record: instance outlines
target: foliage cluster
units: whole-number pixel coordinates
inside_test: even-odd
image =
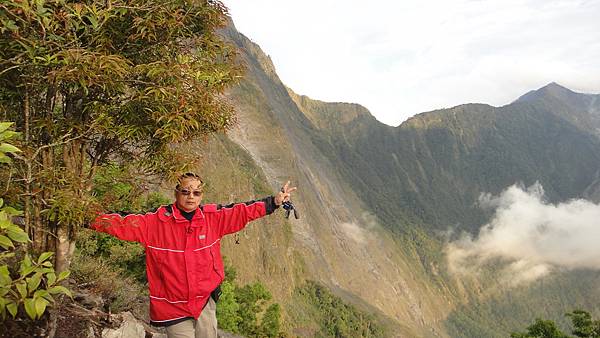
[[[32,319],[37,319],[42,317],[46,310],[47,306],[55,302],[54,297],[61,294],[65,294],[71,296],[71,292],[65,287],[59,284],[69,276],[69,271],[63,271],[57,276],[54,268],[50,259],[54,253],[51,252],[43,252],[35,261],[28,253],[23,257],[18,264],[19,266],[18,271],[11,271],[11,267],[15,264],[5,264],[4,260],[0,258],[0,320],[6,319],[6,311],[14,318],[17,317],[19,308],[22,305],[27,315]],[[0,219],[5,217],[4,211],[0,211]],[[5,257],[7,256],[5,252],[0,252]]]
[[[586,338],[596,338],[600,337],[600,320],[593,320],[589,312],[582,310],[576,310],[566,314],[566,316],[570,318],[573,328],[572,333],[575,337]],[[568,338],[573,337],[562,332],[555,322],[551,320],[545,320],[537,318],[534,323],[527,327],[526,332],[516,332],[511,334],[511,338]]]
[[[219,0],[94,0],[82,2],[59,0],[25,0],[21,1],[2,1],[0,8],[0,114],[13,121],[23,137],[18,145],[21,149],[14,171],[14,188],[8,198],[23,209],[25,229],[32,239],[30,245],[36,252],[55,250],[55,265],[59,271],[67,269],[78,229],[93,217],[96,210],[103,207],[92,194],[93,180],[98,169],[108,163],[118,163],[134,177],[163,179],[192,164],[195,160],[178,151],[174,144],[230,127],[234,121],[233,109],[223,96],[224,90],[239,76],[241,68],[235,59],[236,51],[219,37],[215,31],[227,23],[227,9]]]
[[[167,204],[172,202],[153,188],[157,185],[150,184],[147,179],[129,171],[126,165],[119,165],[111,163],[106,165],[99,167],[93,179],[93,193],[99,205],[101,205],[103,210],[107,210],[112,212],[133,213],[144,213],[163,204]]]
[[[246,337],[265,338],[273,338],[283,336],[280,323],[281,315],[280,305],[276,303],[271,304],[266,307],[272,297],[270,293],[262,283],[256,282],[242,286],[235,284],[235,270],[231,265],[226,265],[226,279],[221,285],[221,295],[217,304],[217,317],[220,329],[234,333],[241,334]]]
[[[312,281],[308,281],[305,285],[296,290],[303,297],[308,299],[309,303],[318,309],[319,313],[319,323],[321,328],[320,335],[326,337],[385,337],[385,330],[377,323],[372,315],[365,313],[346,303],[340,298],[331,293],[328,289],[316,282]]]
[[[29,242],[28,234],[12,221],[12,217],[21,216],[22,212],[4,204],[4,200],[0,198],[0,316],[3,321],[7,312],[14,318],[18,315],[19,306],[23,305],[26,313],[31,319],[40,318],[46,310],[47,306],[55,301],[53,296],[64,294],[70,295],[70,291],[63,286],[58,284],[69,276],[69,271],[63,271],[57,276],[51,259],[53,252],[45,252],[33,260],[29,253],[17,250],[15,243],[25,244]],[[8,130],[13,123],[1,122],[0,127],[0,154],[0,163],[7,164],[13,163],[8,155],[20,152],[18,148],[6,142],[16,137],[18,133]],[[6,169],[3,165],[2,170]]]

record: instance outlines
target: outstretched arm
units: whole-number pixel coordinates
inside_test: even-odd
[[[152,214],[141,215],[139,214],[122,215],[115,213],[111,214],[102,214],[97,217],[91,225],[90,228],[100,232],[104,232],[123,240],[139,242],[145,244],[147,239],[148,219]]]
[[[248,222],[272,213],[284,202],[289,200],[292,192],[296,190],[297,187],[289,188],[289,180],[275,196],[271,196],[258,200],[241,203],[235,203],[224,206],[219,206],[219,227],[221,236],[239,231],[245,227]]]

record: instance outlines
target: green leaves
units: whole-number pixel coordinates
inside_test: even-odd
[[[6,250],[7,250],[10,248],[14,248],[13,242],[7,237],[3,235],[0,235],[0,247],[1,247]]]
[[[57,278],[51,259],[53,252],[44,252],[34,261],[29,254],[25,254],[19,265],[19,277],[12,278],[8,265],[0,265],[0,318],[5,319],[7,310],[12,317],[17,316],[19,304],[23,304],[26,313],[32,319],[37,319],[41,317],[50,303],[54,301],[53,294],[65,294],[72,298],[71,292],[63,286],[57,284],[66,279],[71,274],[67,271],[61,272]],[[6,224],[7,220],[5,215],[1,228],[8,236],[0,235],[0,245],[6,249],[14,248],[13,241],[28,241],[27,236],[22,230],[13,224]],[[3,202],[0,198],[0,207]]]
[[[32,265],[31,257],[27,254],[26,254],[21,262],[19,271],[22,277],[25,277],[31,273],[35,268],[36,267]]]
[[[44,299],[46,298],[39,297],[34,299],[35,305],[35,311],[37,318],[41,317],[45,310],[47,305],[49,304],[48,300]]]
[[[276,303],[270,305],[265,312],[266,301],[271,300],[271,294],[264,285],[259,282],[248,284],[242,287],[235,286],[233,282],[229,280],[225,280],[221,285],[221,295],[217,304],[217,318],[219,322],[219,326],[223,329],[230,332],[243,334],[248,337],[280,337],[280,306]],[[230,266],[226,266],[226,275],[232,271],[231,275],[235,275],[234,269]],[[262,318],[259,323],[258,314],[262,314]]]
[[[58,280],[57,278],[57,282],[63,281],[64,280],[70,276],[70,271],[62,271],[59,275]]]
[[[228,128],[232,125],[233,109],[221,95],[241,72],[232,47],[214,33],[227,22],[226,7],[219,1],[174,1],[162,0],[147,2],[113,3],[109,7],[105,1],[67,2],[34,0],[8,2],[4,10],[7,14],[2,26],[7,30],[19,30],[19,35],[0,35],[0,48],[7,63],[3,68],[10,70],[0,73],[0,82],[12,84],[4,87],[3,103],[16,109],[8,110],[6,116],[12,119],[22,119],[25,88],[29,88],[28,103],[32,130],[43,130],[45,137],[29,137],[29,143],[19,147],[36,151],[72,131],[93,133],[93,138],[82,138],[84,147],[102,145],[96,155],[98,166],[112,159],[141,158],[139,166],[145,170],[166,175],[170,166],[159,165],[163,158],[175,160],[165,154],[168,145]],[[0,152],[7,151],[5,156],[0,155],[0,162],[12,163],[9,151],[17,152],[19,148],[0,143]],[[64,186],[87,175],[65,172]],[[55,105],[52,114],[52,127],[48,127],[48,102],[65,102],[65,105]],[[69,166],[57,159],[53,173],[61,172]],[[11,124],[5,122],[0,127],[7,131]],[[63,144],[51,148],[60,153]],[[131,149],[144,150],[133,156]],[[81,162],[79,168],[90,168]]]
[[[46,275],[47,281],[49,286],[50,285],[54,285],[57,280],[56,278],[56,274],[53,272],[48,272]]]
[[[21,152],[21,150],[13,145],[6,143],[0,143],[0,163],[10,163],[12,162],[11,158],[6,155],[7,154]],[[13,138],[19,135],[19,133],[8,130],[13,124],[12,122],[0,122],[0,141],[8,140]]]
[[[35,300],[32,298],[28,298],[24,300],[24,306],[26,311],[28,315],[31,319],[35,319],[38,317],[37,314],[35,306]]]
[[[41,264],[50,258],[55,253],[51,252],[45,252],[41,254],[38,259],[38,264]]]
[[[70,292],[65,288],[55,284],[68,277],[69,273],[65,271],[56,278],[51,259],[53,252],[44,252],[33,261],[28,251],[18,264],[19,268],[18,273],[11,274],[11,270],[7,264],[0,264],[0,316],[4,321],[7,312],[14,318],[18,313],[19,304],[23,304],[26,313],[32,319],[38,319],[43,315],[50,302],[54,300],[49,289],[56,294],[66,294],[70,296]],[[21,215],[21,212],[9,206],[4,205],[4,200],[0,198],[0,247],[5,250],[15,249],[15,243],[27,243],[29,239],[28,234],[22,229],[11,221],[11,217]],[[21,152],[19,148],[7,143],[0,143],[0,163],[10,163],[10,159],[5,153]],[[12,123],[0,122],[0,140],[7,140],[19,134],[8,131]],[[15,257],[15,252],[0,252],[0,263],[3,263],[6,258]],[[48,12],[43,8],[44,0],[36,0],[38,14],[45,14]]]
[[[55,286],[47,290],[51,294],[64,294],[70,297],[72,297],[72,292],[65,287],[61,286]]]
[[[14,241],[21,243],[25,243],[29,240],[28,236],[22,229],[17,226],[12,226],[8,228],[6,234],[7,232],[8,237]]]
[[[8,128],[14,124],[14,122],[0,122],[0,133],[4,133]]]
[[[26,279],[27,283],[27,287],[29,291],[29,293],[31,293],[35,292],[38,288],[41,282],[41,277],[42,277],[41,273],[37,272],[33,277],[29,278]]]
[[[15,315],[16,317],[18,307],[16,303],[12,302],[8,302],[6,306],[6,308],[14,319]]]
[[[19,293],[22,299],[27,297],[27,285],[25,282],[21,281],[19,281],[15,286]]]
[[[0,143],[0,152],[7,153],[13,153],[20,152],[22,151],[18,148],[10,144],[6,143],[2,143],[1,145]]]
[[[20,274],[19,278],[13,280],[7,265],[0,265],[0,317],[5,318],[5,310],[14,317],[16,316],[19,304],[23,304],[26,313],[32,319],[39,319],[44,313],[46,309],[54,300],[53,295],[57,295],[64,294],[72,298],[72,292],[65,287],[56,284],[68,278],[70,273],[66,271],[61,272],[57,278],[51,262],[49,260],[53,254],[52,252],[45,252],[38,257],[35,261],[31,259],[29,255],[26,255],[21,262]]]
[[[0,265],[0,286],[5,285],[11,284],[12,280],[7,266],[6,265],[2,265],[1,267]]]

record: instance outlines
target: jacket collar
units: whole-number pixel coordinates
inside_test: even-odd
[[[174,204],[163,206],[159,212],[159,217],[163,220],[167,220],[168,218],[172,218],[178,223],[183,222],[187,223],[188,221],[181,213],[181,211],[177,208],[176,203],[172,203]],[[203,219],[204,215],[201,207],[198,207],[191,221],[193,227],[199,226],[199,220]]]

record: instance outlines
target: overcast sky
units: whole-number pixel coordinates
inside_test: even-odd
[[[600,0],[439,0],[382,0],[378,1],[350,0],[224,0],[239,31],[261,46],[264,52],[270,55],[282,81],[296,92],[318,100],[360,103],[382,122],[395,126],[417,113],[473,102],[485,103],[497,106],[507,104],[526,92],[554,81],[578,92],[600,93]]]

